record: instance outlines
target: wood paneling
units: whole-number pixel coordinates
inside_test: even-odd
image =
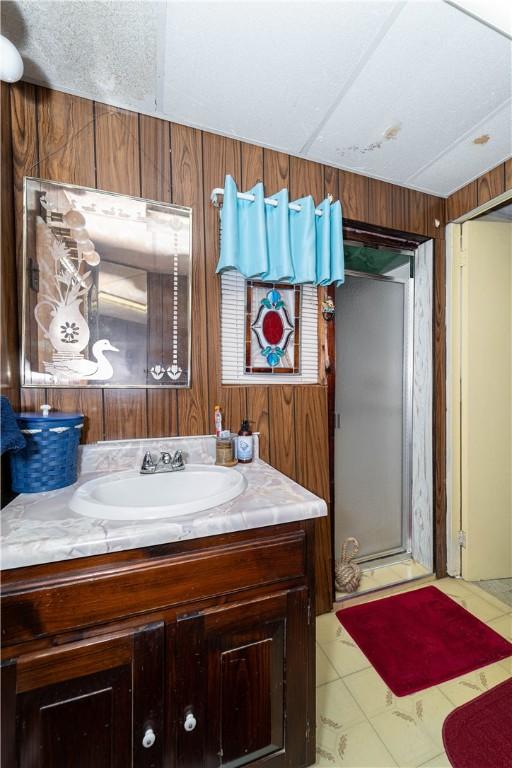
[[[329,503],[329,446],[326,426],[328,422],[327,403],[327,387],[311,387],[298,386],[295,392],[295,430],[297,473],[297,481],[324,499]],[[319,613],[327,612],[333,600],[332,591],[333,565],[332,561],[331,524],[329,516],[316,519],[315,532],[315,570],[317,581],[316,599]]]
[[[473,181],[450,196],[447,200],[447,221],[449,222],[454,220],[477,207],[478,201],[477,182]]]
[[[505,191],[512,189],[512,158],[505,162],[504,166],[505,180]]]
[[[236,180],[241,178],[241,155],[239,142],[225,137],[203,133],[203,179],[206,262],[207,283],[206,290],[208,352],[207,357],[207,372],[209,383],[209,431],[214,432],[213,412],[215,404],[222,405],[225,427],[235,428],[245,416],[246,410],[245,388],[241,387],[221,386],[220,347],[221,334],[220,323],[220,281],[213,278],[219,255],[219,212],[208,202],[212,188],[223,185],[226,174],[231,174]]]
[[[260,456],[265,460],[269,460],[269,388],[264,386],[246,388],[246,415],[250,422],[251,430],[260,432]],[[243,143],[241,147],[241,183],[244,190],[249,189],[264,178],[264,153],[261,147]],[[237,424],[232,426],[237,432]]]
[[[20,398],[19,389],[19,353],[18,330],[17,289],[16,256],[14,220],[12,158],[11,121],[9,86],[2,82],[1,86],[1,180],[0,196],[1,216],[1,275],[2,295],[0,304],[2,333],[1,340],[0,369],[0,392],[7,397],[15,409],[19,407]]]
[[[206,434],[209,428],[208,409],[208,379],[206,367],[207,355],[207,322],[204,223],[204,207],[202,135],[198,130],[179,125],[173,125],[171,133],[171,151],[173,182],[173,203],[181,205],[190,206],[192,210],[192,279],[193,283],[192,318],[191,389],[178,391],[178,431],[180,435],[199,434]]]
[[[369,179],[368,214],[368,221],[373,224],[377,224],[381,226],[389,227],[393,227],[393,185],[386,182],[375,179]]]
[[[505,191],[505,168],[503,163],[481,176],[477,180],[477,200],[479,206],[498,196]]]
[[[424,235],[426,232],[426,219],[425,196],[424,194],[415,190],[409,189],[407,192],[408,204],[407,219],[407,231]]]
[[[88,100],[40,87],[38,91],[37,113],[38,119],[39,163],[37,175],[42,178],[71,183],[77,185],[91,187],[95,187],[94,134],[94,104]]]
[[[348,219],[363,222],[368,221],[369,178],[364,176],[347,171],[339,170],[339,192],[343,210],[343,216]]]
[[[147,438],[147,414],[146,393],[144,389],[116,389],[104,389],[104,431],[106,440],[115,440],[133,438]]]
[[[136,196],[141,196],[141,188],[139,150],[138,114],[130,112],[99,103],[95,103],[95,120],[97,187],[103,190]]]

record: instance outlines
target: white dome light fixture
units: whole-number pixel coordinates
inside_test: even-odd
[[[14,83],[21,79],[24,69],[22,59],[16,47],[4,36],[0,34],[0,80],[9,83]]]

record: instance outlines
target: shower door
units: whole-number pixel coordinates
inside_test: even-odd
[[[410,464],[412,362],[413,280],[389,278],[353,272],[347,275],[345,284],[338,288],[336,294],[336,372],[335,459],[335,554],[338,558],[343,541],[350,536],[355,536],[360,544],[359,560],[368,560],[410,550],[411,471]]]

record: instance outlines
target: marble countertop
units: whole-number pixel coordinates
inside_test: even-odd
[[[204,511],[179,517],[136,521],[114,521],[84,517],[69,509],[69,501],[76,488],[84,482],[107,472],[138,468],[145,451],[182,450],[187,462],[214,464],[215,439],[208,436],[196,438],[174,438],[106,443],[82,447],[80,455],[81,474],[76,484],[60,490],[34,494],[21,494],[1,511],[1,564],[3,569],[8,569],[203,537],[324,516],[328,513],[324,501],[256,457],[253,463],[235,466],[235,470],[243,474],[247,482],[246,490],[232,501]]]

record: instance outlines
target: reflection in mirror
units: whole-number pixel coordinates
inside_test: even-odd
[[[75,186],[26,178],[25,183],[23,347],[22,360],[23,385],[28,386],[163,386],[190,387],[191,209]]]

